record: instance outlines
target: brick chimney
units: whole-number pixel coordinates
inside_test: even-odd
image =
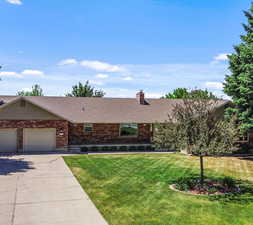
[[[142,90],[140,91],[136,94],[136,98],[139,104],[143,104],[144,106],[145,102],[145,95],[143,91]]]

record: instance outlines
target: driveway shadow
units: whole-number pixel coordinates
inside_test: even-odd
[[[3,175],[7,175],[12,173],[16,173],[25,172],[31,169],[34,169],[33,164],[32,162],[24,160],[23,158],[19,159],[15,159],[10,157],[0,157],[0,176]]]

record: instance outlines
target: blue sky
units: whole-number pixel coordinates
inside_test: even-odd
[[[234,51],[232,46],[239,43],[239,36],[243,31],[241,24],[245,21],[242,11],[250,7],[250,0],[218,0],[129,0],[125,1],[113,0],[77,0],[73,1],[47,0],[0,0],[0,64],[4,66],[1,72],[0,95],[12,95],[23,89],[28,91],[34,83],[40,84],[46,95],[63,95],[71,90],[71,86],[79,81],[84,82],[88,79],[95,88],[106,90],[107,97],[133,97],[138,90],[143,89],[148,97],[159,97],[178,87],[192,88],[196,87],[208,89],[223,97],[222,88],[223,77],[228,73],[226,55]]]

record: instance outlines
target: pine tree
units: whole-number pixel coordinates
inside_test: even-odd
[[[241,35],[242,42],[238,45],[234,47],[235,53],[228,55],[229,61],[229,69],[232,75],[227,75],[225,79],[224,88],[224,92],[229,96],[231,96],[233,102],[233,106],[227,109],[227,115],[230,117],[235,116],[240,124],[241,131],[244,133],[248,132],[253,129],[253,2],[249,11],[244,11],[245,16],[247,17],[248,23],[243,25],[243,26],[247,34]]]

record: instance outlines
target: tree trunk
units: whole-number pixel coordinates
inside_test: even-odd
[[[200,179],[201,187],[203,187],[204,181],[204,170],[203,161],[203,157],[201,154],[200,159]]]

